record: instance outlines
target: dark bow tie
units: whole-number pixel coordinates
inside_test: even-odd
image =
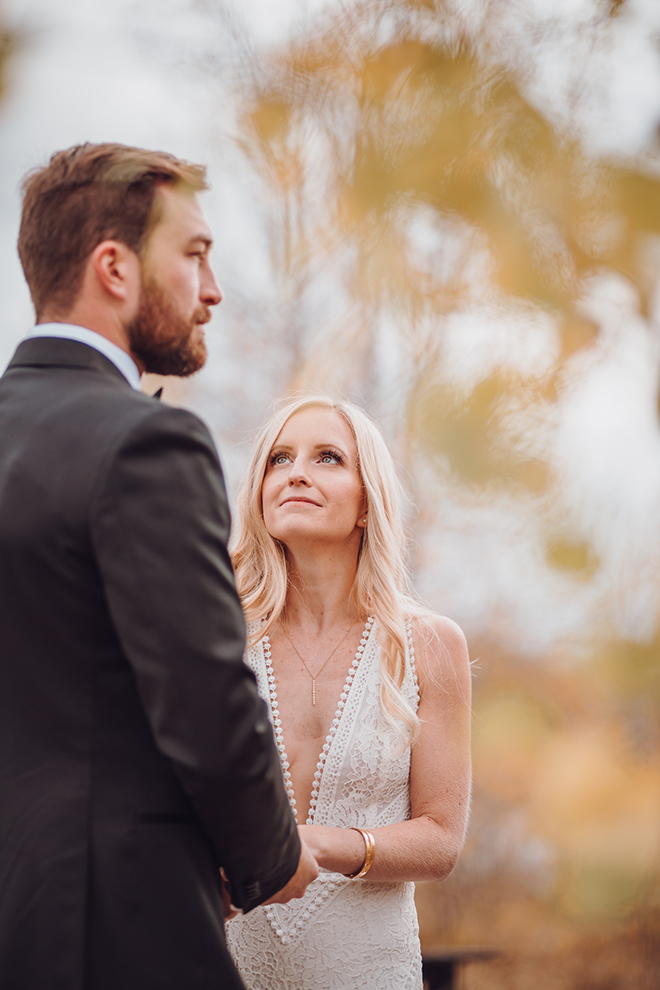
[[[155,400],[160,400],[162,395],[163,389],[163,387],[161,387],[153,394],[152,398],[157,399]]]

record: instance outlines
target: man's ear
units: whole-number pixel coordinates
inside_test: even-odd
[[[130,300],[139,287],[140,277],[140,265],[138,257],[131,249],[121,242],[113,240],[106,240],[97,245],[90,258],[90,263],[99,287],[119,303],[124,303]]]

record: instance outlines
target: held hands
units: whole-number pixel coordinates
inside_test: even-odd
[[[318,864],[299,830],[301,841],[301,852],[297,869],[294,875],[285,886],[265,903],[269,904],[278,903],[284,904],[292,899],[300,898],[304,895],[308,885],[317,878],[319,871]]]
[[[365,862],[365,843],[360,833],[354,829],[317,825],[298,825],[298,831],[301,841],[307,845],[320,867],[346,875],[358,873]]]
[[[365,861],[365,847],[364,840],[358,831],[327,826],[299,825],[298,832],[301,842],[301,852],[296,872],[285,886],[268,900],[265,904],[286,903],[290,900],[303,897],[309,884],[318,877],[319,865],[331,871],[347,874],[359,872]]]

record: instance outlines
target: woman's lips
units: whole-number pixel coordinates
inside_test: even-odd
[[[283,500],[282,505],[293,502],[309,504],[317,506],[320,504],[311,499],[300,496],[296,497],[291,497]]]

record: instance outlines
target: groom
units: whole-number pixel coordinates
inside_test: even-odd
[[[300,845],[285,793],[273,737],[252,675],[242,661],[245,628],[227,553],[229,517],[221,469],[207,428],[191,413],[163,405],[138,391],[142,371],[187,377],[205,362],[204,324],[222,297],[209,265],[210,232],[194,195],[206,186],[204,169],[162,153],[108,144],[79,146],[57,154],[25,180],[19,252],[36,310],[37,325],[20,345],[0,383],[0,987],[4,990],[223,990],[243,987],[224,946],[221,866],[229,880],[233,903],[246,911],[265,901],[300,897],[318,870],[312,856]]]

